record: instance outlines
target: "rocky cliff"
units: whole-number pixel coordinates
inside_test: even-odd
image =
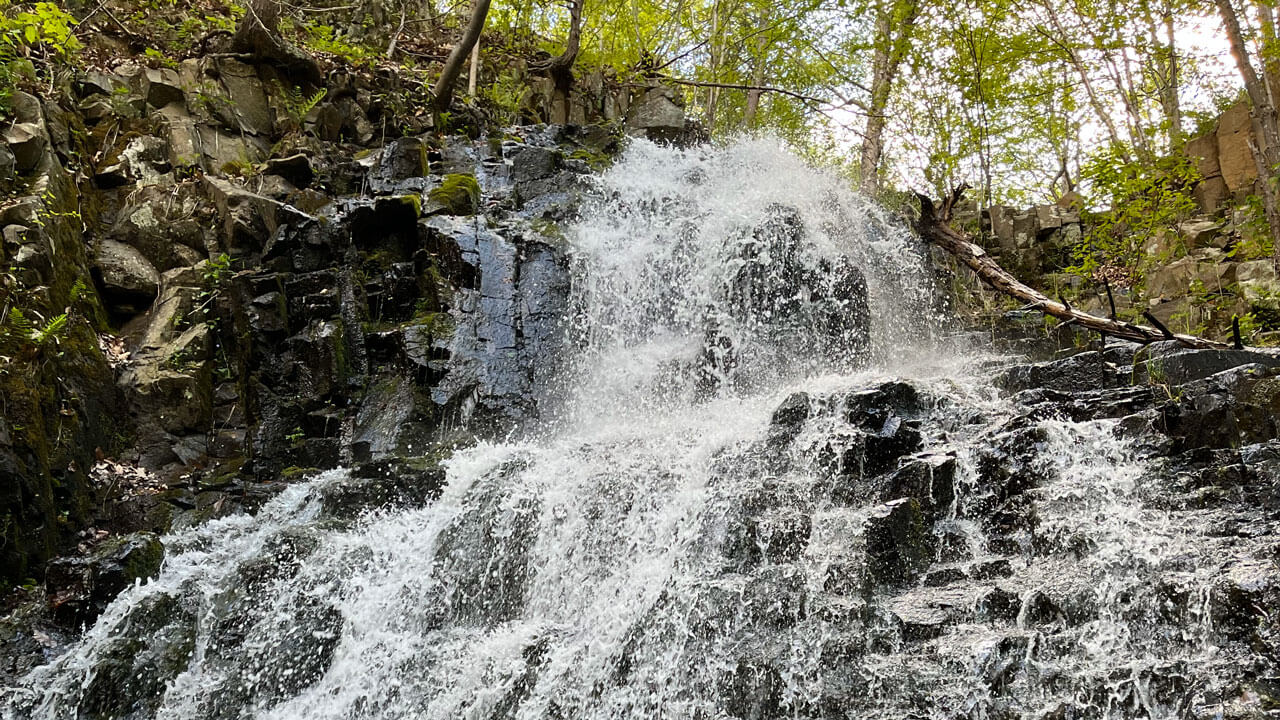
[[[40,95],[16,91],[0,148],[0,259],[3,311],[0,315],[0,534],[4,584],[39,583],[48,559],[68,551],[107,555],[121,551],[113,538],[136,532],[153,532],[257,505],[283,482],[314,469],[426,457],[473,436],[511,431],[538,414],[536,399],[556,367],[569,274],[556,225],[571,214],[587,174],[617,150],[623,131],[671,140],[697,131],[685,120],[678,95],[662,87],[627,89],[596,77],[567,109],[550,107],[551,93],[530,93],[526,114],[579,122],[450,135],[432,131],[429,115],[387,104],[392,79],[335,73],[325,91],[302,99],[273,68],[212,55],[157,68],[127,61],[108,70],[82,70]]]

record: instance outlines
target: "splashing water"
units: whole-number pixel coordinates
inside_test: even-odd
[[[810,169],[775,142],[755,139],[716,149],[671,150],[639,142],[604,176],[569,235],[575,258],[575,356],[555,418],[523,442],[487,443],[452,456],[441,496],[426,507],[352,508],[341,500],[357,479],[338,469],[286,490],[256,515],[221,519],[166,538],[167,558],[158,578],[124,592],[77,644],[11,692],[3,717],[343,719],[524,718],[1009,717],[1074,706],[1090,717],[1175,717],[1186,688],[1168,679],[1168,670],[1212,653],[1191,600],[1179,620],[1163,620],[1150,580],[1187,561],[1188,542],[1165,518],[1139,509],[1131,488],[1145,469],[1103,424],[1041,423],[1028,428],[1038,528],[1002,527],[985,465],[1012,411],[983,378],[981,359],[942,340],[924,264],[912,237],[834,178]]]

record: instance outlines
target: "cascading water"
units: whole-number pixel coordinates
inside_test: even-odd
[[[160,576],[124,592],[80,641],[9,691],[4,718],[345,719],[362,718],[1181,717],[1194,694],[1211,686],[1216,654],[1186,531],[1134,499],[1146,466],[1103,423],[1022,420],[990,384],[991,363],[941,338],[923,260],[911,237],[835,179],[809,169],[774,142],[758,140],[684,152],[638,143],[606,174],[571,232],[577,285],[567,326],[577,348],[548,421],[515,438],[455,452],[441,494],[430,504],[367,508],[354,501],[362,481],[340,469],[289,488],[254,516],[228,517],[170,536]]]

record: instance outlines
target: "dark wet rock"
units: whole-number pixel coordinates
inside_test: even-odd
[[[107,644],[92,676],[81,690],[81,709],[91,717],[121,717],[138,710],[153,712],[161,697],[165,685],[183,670],[195,649],[194,618],[176,596],[160,594],[149,596],[129,611],[122,625],[129,627],[133,633],[118,633]]]
[[[988,622],[997,621],[1011,622],[1017,619],[1021,611],[1022,605],[1021,598],[1015,593],[997,586],[986,591],[978,599],[975,606],[975,614],[978,619]]]
[[[892,585],[911,582],[927,567],[934,557],[932,537],[917,500],[904,498],[875,507],[867,519],[865,527],[867,566],[870,579],[877,584]]]
[[[305,188],[310,186],[315,177],[315,172],[307,155],[302,152],[282,158],[272,158],[267,160],[263,169],[264,174],[282,177],[296,188]]]
[[[1265,608],[1273,608],[1280,599],[1280,585],[1277,581],[1277,568],[1275,560],[1246,559],[1230,567],[1212,591],[1210,598],[1210,610],[1216,630],[1226,638],[1248,642],[1256,642],[1259,634],[1267,630],[1264,623],[1269,621]]]
[[[1123,358],[1114,353],[1090,351],[1072,355],[1064,359],[1011,367],[996,378],[997,385],[1011,392],[1030,390],[1049,390],[1073,393],[1094,391],[1100,388],[1114,388],[1132,384],[1134,377],[1132,365],[1115,362]]]
[[[770,441],[780,445],[788,443],[799,433],[805,422],[810,416],[810,398],[807,393],[800,392],[790,395],[775,410],[770,421]]]
[[[768,208],[765,220],[752,230],[750,239],[740,243],[741,264],[729,282],[730,311],[741,322],[773,334],[791,331],[807,336],[813,346],[804,350],[822,354],[838,361],[851,362],[866,348],[869,319],[865,277],[847,258],[811,263],[805,229],[795,208],[776,205]]]
[[[850,423],[866,430],[877,431],[881,429],[888,418],[892,416],[909,419],[918,418],[923,412],[928,403],[911,384],[895,381],[882,384],[874,388],[850,393],[844,397],[845,413],[846,420]]]
[[[932,455],[907,461],[901,467],[878,482],[879,497],[886,501],[902,498],[910,498],[917,501],[926,520],[931,523],[948,510],[955,499],[957,462],[956,457]]]
[[[452,340],[447,374],[431,394],[446,413],[468,412],[475,427],[489,430],[515,425],[537,415],[536,401],[556,376],[568,338],[562,321],[568,311],[569,276],[566,257],[556,248],[514,233],[508,237],[463,220],[430,217],[423,227],[438,240],[448,238],[460,253],[459,276],[474,283],[474,287],[459,287],[454,294]]]
[[[770,662],[760,659],[744,659],[722,680],[720,692],[724,700],[724,708],[732,717],[756,720],[780,719],[791,716],[783,702],[786,683],[778,669]]]
[[[508,154],[508,158],[511,164],[510,173],[511,179],[518,183],[527,182],[551,176],[560,168],[562,160],[561,153],[551,148],[528,145],[523,145]]]
[[[1266,368],[1280,367],[1280,354],[1253,350],[1201,349],[1186,348],[1175,342],[1159,342],[1150,345],[1137,355],[1137,359],[1144,362],[1153,383],[1175,386],[1206,378],[1230,369],[1246,365],[1259,365]]]
[[[373,166],[368,175],[369,186],[373,191],[390,193],[416,190],[420,193],[425,186],[425,179],[430,173],[430,164],[428,160],[428,146],[418,138],[406,137],[397,139],[375,153]]]
[[[58,620],[72,626],[93,621],[116,595],[136,581],[148,579],[158,571],[164,554],[164,548],[157,537],[150,533],[137,533],[132,535],[108,539],[84,556],[59,558],[48,565],[46,581],[55,594],[50,600]]]
[[[537,529],[536,500],[531,498],[507,499],[500,485],[501,477],[492,477],[476,485],[470,493],[474,501],[441,535],[436,553],[442,578],[448,578],[442,611],[455,621],[491,626],[518,616],[523,609],[531,569],[529,563]]]
[[[764,559],[772,563],[794,562],[800,559],[808,545],[811,532],[811,518],[808,512],[794,509],[776,509],[759,517],[755,522],[756,541],[759,545]]]
[[[237,255],[254,255],[264,251],[268,241],[282,225],[305,225],[310,217],[293,207],[254,193],[221,179],[207,175],[203,179],[209,196],[213,199],[223,224],[223,241],[227,249]]]
[[[1268,441],[1280,436],[1280,427],[1276,419],[1280,406],[1280,370],[1266,368],[1256,363],[1228,369],[1181,386],[1180,396],[1161,403],[1153,427],[1172,439],[1172,451],[1176,453],[1196,447],[1223,448]]]

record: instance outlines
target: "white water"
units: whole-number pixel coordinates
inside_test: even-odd
[[[379,508],[350,521],[328,509],[334,489],[355,481],[340,469],[291,487],[253,517],[228,517],[165,539],[168,556],[158,578],[125,592],[76,646],[15,689],[3,717],[255,718],[259,719],[634,718],[988,716],[995,705],[983,669],[1002,639],[1023,638],[1017,669],[1002,702],[1028,714],[1064,701],[1090,708],[1091,717],[1173,717],[1176,709],[1160,698],[1124,705],[1125,687],[1097,700],[1087,674],[1129,667],[1138,676],[1168,659],[1210,651],[1201,638],[1137,638],[1134,623],[1111,612],[1113,598],[1186,550],[1186,539],[1163,518],[1141,512],[1128,493],[1143,467],[1099,425],[1047,423],[1049,479],[1042,488],[1041,536],[1080,534],[1093,548],[1082,561],[1052,552],[1032,569],[1018,556],[1010,585],[1024,596],[1052,583],[1094,583],[1101,612],[1063,647],[1037,651],[1040,633],[1027,618],[985,624],[963,617],[939,638],[911,645],[886,609],[928,591],[912,584],[849,596],[823,585],[841,563],[863,562],[862,527],[876,503],[837,505],[824,495],[833,479],[822,452],[854,437],[840,413],[845,393],[905,377],[936,407],[920,427],[927,452],[957,454],[962,486],[975,484],[975,444],[1010,413],[983,376],[981,359],[941,339],[924,267],[910,236],[835,179],[813,171],[772,141],[744,141],[725,148],[681,152],[638,143],[600,180],[599,194],[570,233],[579,280],[572,330],[581,343],[555,419],[523,442],[483,444],[452,456],[442,497],[424,508]],[[793,208],[805,231],[800,264],[816,271],[846,257],[867,276],[871,313],[869,340],[845,346],[816,330],[812,287],[801,289],[803,311],[782,318],[744,309],[731,291],[754,229],[770,220],[773,204]],[[805,517],[812,527],[797,556],[743,560],[733,543],[747,520],[765,529],[748,541],[761,543]],[[770,416],[786,397],[807,391],[818,409],[791,443],[770,441]],[[698,359],[713,325],[739,356],[708,388],[698,386]],[[973,561],[995,557],[978,525],[952,508],[933,531],[961,536]]]

